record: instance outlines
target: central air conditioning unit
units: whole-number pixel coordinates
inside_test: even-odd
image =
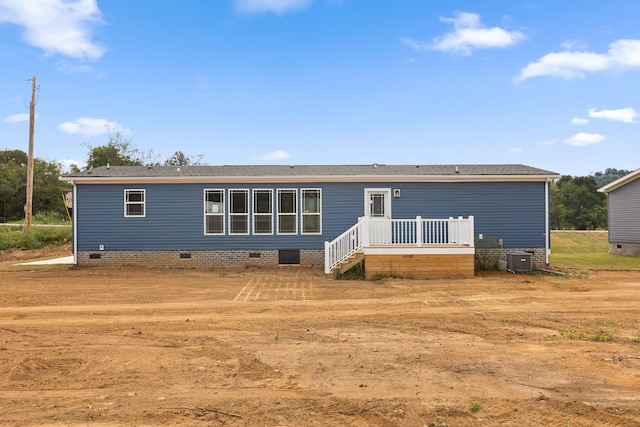
[[[528,272],[532,270],[532,254],[528,252],[519,252],[507,253],[507,269],[512,272]]]

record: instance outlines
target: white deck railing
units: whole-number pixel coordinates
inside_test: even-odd
[[[352,227],[331,242],[325,242],[325,273],[329,274],[335,267],[355,253],[366,247],[375,246],[413,246],[417,247],[432,246],[474,246],[474,216],[443,219],[424,219],[419,216],[414,219],[387,219],[363,217]]]

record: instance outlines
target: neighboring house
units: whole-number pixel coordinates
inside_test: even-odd
[[[608,197],[608,229],[609,251],[612,254],[627,255],[640,255],[640,169],[639,169],[609,184],[602,187],[598,191],[606,193]]]
[[[155,266],[214,267],[239,267],[251,265],[298,265],[324,267],[325,272],[341,271],[364,258],[367,275],[386,274],[419,277],[450,275],[473,275],[475,253],[490,252],[499,257],[511,250],[532,252],[535,265],[548,264],[549,242],[549,181],[560,177],[556,173],[522,165],[372,165],[352,166],[162,166],[102,167],[60,177],[73,185],[74,207],[74,252],[77,265],[118,265],[135,264]]]

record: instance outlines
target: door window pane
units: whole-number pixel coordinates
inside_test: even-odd
[[[370,195],[371,199],[371,208],[370,217],[385,217],[385,195],[381,193],[374,193]]]

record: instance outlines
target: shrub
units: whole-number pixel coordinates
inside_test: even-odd
[[[32,227],[29,234],[23,234],[23,227],[0,227],[0,250],[12,248],[32,249],[36,249],[48,246],[60,246],[70,241],[72,237],[72,233],[71,226],[37,227]]]

